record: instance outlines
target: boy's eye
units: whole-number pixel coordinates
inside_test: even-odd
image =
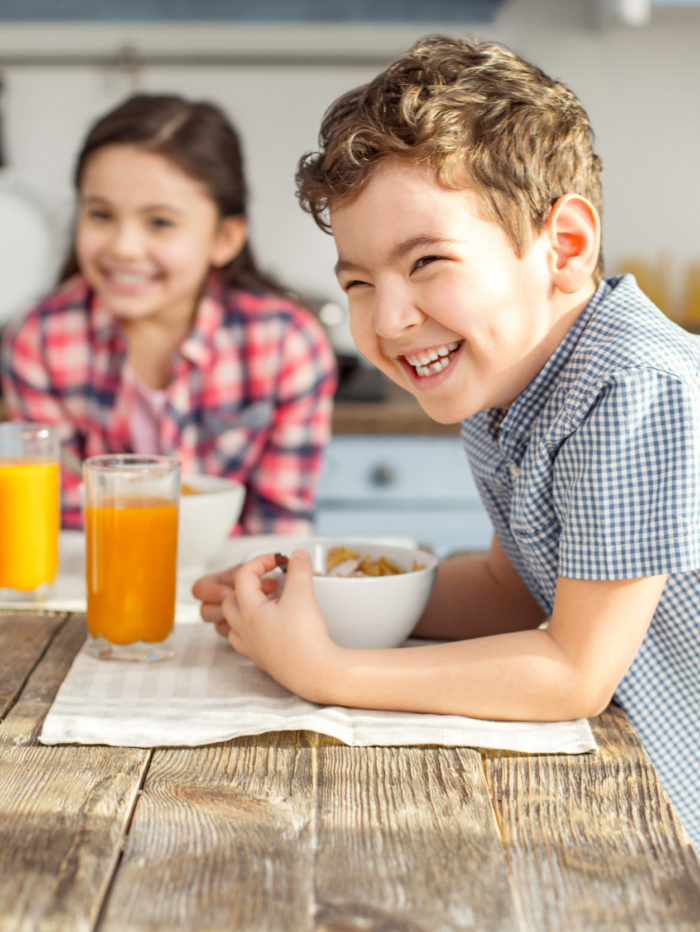
[[[434,262],[439,261],[443,258],[442,256],[430,255],[419,258],[415,263],[413,269],[414,271],[419,270]]]
[[[363,281],[359,280],[351,280],[346,283],[343,283],[341,287],[346,293],[352,289],[352,288],[360,286],[367,285],[367,283]]]

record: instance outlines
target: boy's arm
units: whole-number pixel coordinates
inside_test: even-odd
[[[290,561],[283,593],[279,601],[270,601],[260,588],[260,576],[275,565],[271,558],[262,557],[240,568],[236,577],[235,598],[223,603],[231,628],[229,639],[234,647],[252,658],[255,664],[302,697],[319,703],[370,708],[460,714],[478,718],[522,720],[562,720],[596,715],[606,706],[637,651],[665,585],[665,576],[616,581],[559,580],[550,624],[547,629],[525,630],[447,643],[391,650],[362,650],[342,648],[332,643],[313,597],[310,565],[307,554],[297,552]]]
[[[456,640],[536,627],[544,621],[546,616],[510,562],[498,538],[495,534],[488,554],[481,556],[461,555],[446,559],[439,564],[436,583],[423,615],[413,632],[413,637]]]
[[[526,630],[437,645],[390,651],[354,651],[352,656],[337,656],[337,666],[329,670],[316,701],[376,708],[462,714],[478,718],[522,720],[564,720],[598,715],[607,705],[638,650],[659,599],[666,577],[652,577],[643,579],[618,581],[592,581],[559,578],[551,622],[546,629]]]

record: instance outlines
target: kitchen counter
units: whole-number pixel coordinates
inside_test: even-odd
[[[432,420],[409,393],[390,382],[381,385],[380,400],[335,398],[333,434],[326,452],[317,497],[316,532],[322,536],[342,538],[350,536],[387,535],[413,538],[442,557],[458,550],[482,551],[488,549],[493,532],[490,521],[481,502],[467,463],[459,434],[459,424],[441,425]]]
[[[412,395],[390,382],[385,388],[385,398],[380,401],[356,401],[336,400],[334,405],[333,426],[333,435],[412,435],[459,436],[459,424],[444,425],[433,421],[422,409]]]

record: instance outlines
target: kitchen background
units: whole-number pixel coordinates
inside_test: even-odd
[[[90,122],[132,91],[171,92],[214,100],[226,109],[243,135],[251,193],[252,238],[263,265],[321,307],[339,354],[352,353],[344,317],[344,299],[333,278],[334,245],[297,206],[292,179],[299,154],[314,148],[322,112],[341,92],[368,80],[422,34],[441,32],[500,40],[565,82],[578,94],[590,114],[604,166],[604,248],[607,272],[636,271],[640,283],[670,316],[700,331],[700,243],[696,234],[700,208],[700,0],[432,0],[428,4],[404,0],[259,0],[252,5],[223,0],[201,0],[193,8],[210,21],[188,21],[188,0],[109,3],[97,0],[0,0],[0,63],[3,163],[0,173],[0,323],[50,285],[65,247],[72,213],[71,171],[78,146]],[[441,550],[485,545],[489,532],[467,479],[456,433],[439,437],[408,399],[375,384],[364,401],[341,403],[321,497],[320,533],[409,533]],[[444,455],[454,467],[454,482],[442,479],[449,466],[436,461]],[[109,21],[116,5],[121,20]],[[365,370],[360,386],[373,381]]]

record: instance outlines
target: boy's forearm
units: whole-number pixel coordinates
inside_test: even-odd
[[[458,640],[538,627],[546,616],[510,565],[506,563],[500,545],[496,542],[490,554],[482,556],[458,556],[442,561],[439,566],[437,579],[431,598],[421,619],[413,632],[413,636],[436,639]]]
[[[338,649],[330,665],[314,675],[308,698],[323,704],[365,708],[463,715],[483,719],[545,721],[570,719],[595,715],[607,704],[607,699],[590,693],[586,684],[546,630],[531,630],[473,640],[386,650]]]

